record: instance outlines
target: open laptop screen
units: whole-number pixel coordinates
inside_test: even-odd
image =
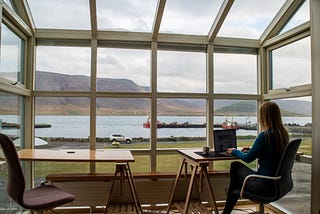
[[[224,152],[228,149],[226,148],[237,148],[236,130],[234,129],[223,129],[219,130],[214,130],[214,151],[217,152]]]

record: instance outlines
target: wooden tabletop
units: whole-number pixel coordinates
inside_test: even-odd
[[[134,162],[134,158],[131,152],[127,150],[100,150],[78,149],[65,149],[61,150],[47,149],[25,149],[18,151],[18,153],[20,160],[35,161],[50,161],[73,162]]]
[[[180,154],[187,158],[197,162],[206,161],[222,160],[226,160],[235,159],[238,158],[233,156],[217,157],[205,157],[201,155],[194,153],[197,152],[203,152],[200,150],[185,149],[183,150],[178,150],[179,154]]]

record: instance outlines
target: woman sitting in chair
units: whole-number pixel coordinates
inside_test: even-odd
[[[240,151],[230,147],[227,152],[248,163],[258,159],[259,169],[255,171],[249,168],[240,162],[236,161],[231,163],[230,172],[230,183],[227,196],[226,204],[222,214],[230,214],[238,200],[239,196],[234,194],[234,190],[241,188],[243,181],[247,175],[254,174],[269,176],[274,176],[280,161],[283,150],[289,141],[289,134],[282,122],[280,109],[276,103],[272,102],[264,102],[260,108],[259,115],[260,124],[263,131],[259,134],[251,148],[247,150]],[[252,192],[268,194],[272,190],[266,180],[258,179],[247,182],[246,188],[249,188]]]

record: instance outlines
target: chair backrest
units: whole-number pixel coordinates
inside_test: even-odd
[[[292,176],[291,175],[294,162],[297,152],[301,142],[301,139],[297,139],[288,143],[285,148],[282,155],[276,174],[276,176],[281,176],[280,180],[276,182],[277,189],[278,191],[276,197],[278,199],[282,197],[286,194],[292,190],[293,186]]]
[[[23,173],[15,146],[11,139],[5,135],[0,133],[0,142],[6,161],[8,171],[8,175],[6,187],[7,194],[16,202],[20,205],[24,204],[23,203],[23,196],[25,189],[25,182]]]

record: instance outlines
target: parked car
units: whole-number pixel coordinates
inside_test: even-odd
[[[130,144],[132,140],[132,138],[124,136],[125,135],[119,134],[111,134],[109,138],[111,142],[127,142],[125,143]]]

